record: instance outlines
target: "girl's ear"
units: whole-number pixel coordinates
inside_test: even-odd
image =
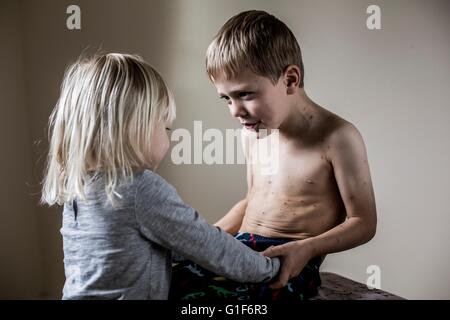
[[[290,65],[285,69],[284,74],[284,83],[286,87],[286,93],[289,94],[294,94],[297,90],[298,89],[301,76],[301,72],[298,66],[294,65]]]

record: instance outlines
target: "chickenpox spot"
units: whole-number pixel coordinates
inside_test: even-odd
[[[324,159],[323,155],[322,154],[321,159]]]
[[[304,203],[305,201],[304,200],[300,200],[300,203]]]
[[[317,207],[317,204],[313,204],[313,207]]]
[[[268,184],[271,184],[273,182],[269,181],[268,180]]]
[[[354,199],[354,196],[352,195],[350,195],[349,199],[352,200]]]
[[[284,205],[287,205],[287,202],[284,202]]]
[[[312,120],[313,119],[313,115],[310,115],[309,118],[309,120]]]

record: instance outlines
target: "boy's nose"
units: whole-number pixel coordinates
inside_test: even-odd
[[[233,117],[243,117],[247,115],[247,111],[246,110],[241,103],[233,102],[231,102],[230,105],[230,112]]]

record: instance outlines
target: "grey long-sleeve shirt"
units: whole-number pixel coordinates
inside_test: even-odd
[[[102,176],[100,174],[86,185],[86,200],[64,205],[62,229],[66,281],[63,290],[63,299],[167,299],[171,276],[171,250],[172,250],[214,272],[240,282],[259,282],[268,281],[278,273],[280,263],[277,258],[270,259],[250,249],[227,233],[207,223],[196,211],[181,200],[175,189],[156,173],[146,170],[135,174],[133,181],[122,184],[117,191],[123,197],[114,207],[107,200]]]

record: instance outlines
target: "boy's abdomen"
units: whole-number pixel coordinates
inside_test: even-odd
[[[338,201],[327,199],[322,197],[322,199],[312,196],[292,198],[269,193],[260,193],[250,194],[246,211],[241,227],[239,231],[258,234],[268,237],[283,238],[303,239],[315,236],[323,233],[337,225],[345,218],[345,213]]]

